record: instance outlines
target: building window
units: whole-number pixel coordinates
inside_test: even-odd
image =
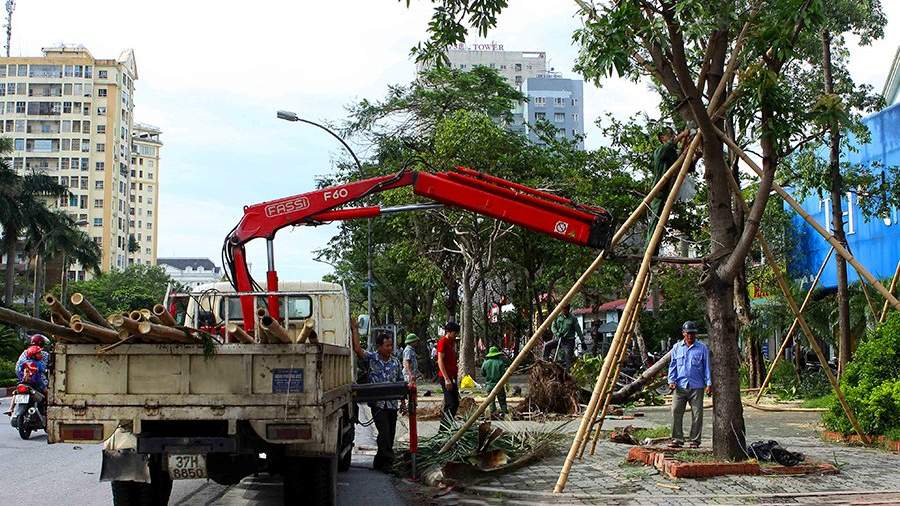
[[[105,144],[103,143],[97,143],[96,146],[96,151],[99,152],[105,152]]]
[[[80,195],[79,198],[79,207],[82,209],[87,209],[88,205],[87,206],[88,202],[87,201],[88,199],[87,195]],[[101,208],[102,206],[102,200],[100,200]]]
[[[514,70],[518,72],[522,71],[522,64],[520,63],[516,63],[514,66]]]
[[[80,177],[80,188],[83,189],[87,189],[88,187],[88,178],[87,176],[84,176]]]
[[[573,121],[577,121],[578,119],[578,113],[572,113],[572,117]]]
[[[107,95],[107,89],[105,88],[98,88],[97,93],[98,93],[98,97],[106,97]]]
[[[24,151],[25,149],[25,139],[15,139],[14,142],[14,150],[19,151]]]
[[[554,105],[558,107],[563,107],[565,104],[565,99],[561,97],[558,97],[554,98]]]
[[[515,78],[515,84],[517,85],[521,85],[523,81],[523,79],[521,75],[516,75]]]
[[[90,152],[90,140],[88,139],[82,139],[81,146],[81,151],[86,153]]]
[[[105,134],[106,132],[106,125],[98,124],[97,127],[97,134]]]
[[[540,106],[545,106],[546,102],[546,97],[534,97],[534,101],[535,105]]]
[[[500,70],[506,70],[507,68],[507,66],[505,64],[501,64],[500,66]]]
[[[106,107],[98,107],[97,110],[97,115],[101,116],[105,116],[106,114]]]
[[[98,171],[104,171],[105,169],[105,163],[103,162],[96,162],[95,166],[95,170]]]
[[[536,112],[535,115],[535,121],[541,121],[546,119],[546,114],[542,112]]]
[[[94,208],[103,208],[103,199],[95,199],[94,202]]]
[[[564,113],[556,112],[558,113],[554,113],[554,121],[557,122],[564,122],[565,120],[565,115]]]
[[[460,64],[459,67],[461,70],[465,70],[467,67],[467,65],[465,64]]]
[[[99,70],[98,73],[98,78],[101,79],[107,79],[108,77],[108,71],[106,70]]]
[[[96,180],[98,181],[95,181],[95,189],[100,190],[104,189],[104,181],[100,180]]]
[[[103,226],[102,225],[102,218],[98,217],[93,219],[93,225],[99,227]]]

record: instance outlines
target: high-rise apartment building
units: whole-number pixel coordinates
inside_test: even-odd
[[[470,70],[477,66],[484,66],[494,69],[517,89],[521,90],[526,80],[531,77],[535,77],[546,72],[546,53],[533,51],[505,51],[502,44],[490,43],[492,44],[477,44],[452,46],[447,52],[448,59],[451,67],[462,70]]]
[[[158,212],[159,172],[160,149],[162,145],[160,138],[161,130],[156,127],[135,122],[133,129],[131,155],[129,209],[129,265],[134,264],[156,265],[158,235],[156,229]]]
[[[563,78],[557,73],[548,73],[541,76],[529,78],[523,87],[522,91],[528,98],[523,110],[523,119],[525,123],[525,132],[533,142],[541,142],[533,126],[541,120],[549,122],[556,130],[557,137],[562,137],[577,141],[579,149],[584,149],[583,137],[584,133],[583,112],[583,81]]]
[[[58,207],[80,222],[86,222],[85,230],[103,250],[102,271],[128,266],[131,211],[130,199],[131,167],[133,136],[134,82],[138,76],[133,50],[126,50],[116,59],[95,59],[84,46],[45,47],[41,57],[0,57],[0,88],[2,135],[14,139],[14,150],[10,156],[12,166],[19,171],[36,171],[51,175],[70,189],[70,197],[57,202]],[[69,279],[81,279],[86,275],[79,265],[69,267]],[[155,256],[156,229],[152,231],[150,241],[146,240],[146,231],[142,230],[142,242],[152,243],[150,256]],[[157,184],[152,182],[153,193],[158,191]],[[156,213],[153,209],[154,228]]]
[[[528,101],[517,104],[512,109],[513,122],[507,126],[512,130],[528,136],[532,141],[540,142],[533,127],[537,120],[544,119],[552,123],[557,128],[558,136],[577,141],[580,149],[584,149],[583,98],[583,84],[581,80],[565,79],[557,72],[547,69],[547,57],[544,51],[505,51],[503,44],[489,43],[462,44],[448,48],[446,53],[451,68],[466,71],[478,66],[482,66],[494,69],[510,84],[528,97]]]

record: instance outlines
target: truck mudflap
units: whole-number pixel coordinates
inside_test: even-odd
[[[137,437],[119,426],[110,437],[103,444],[100,481],[129,481],[145,483],[150,483],[149,456],[137,453]]]

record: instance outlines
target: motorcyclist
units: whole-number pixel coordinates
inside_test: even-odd
[[[41,363],[42,374],[35,375],[38,371],[29,366],[29,378],[33,380],[38,379],[44,383],[48,382],[48,374],[50,354],[42,349],[50,343],[49,339],[41,334],[34,334],[29,338],[30,346],[20,354],[15,366],[16,375],[19,382],[24,382],[23,379],[27,362],[31,360],[28,355],[29,351],[36,347],[40,353],[35,360]],[[33,384],[32,386],[42,392],[46,398],[47,385],[43,385]],[[14,408],[14,403],[11,398],[9,410],[5,413],[11,415]],[[30,381],[24,383],[32,384]]]
[[[49,368],[49,361],[50,355],[48,351],[42,350],[45,348],[49,345],[49,339],[40,334],[35,334],[30,337],[30,347],[36,346],[42,349],[40,360],[43,364],[45,370]],[[29,348],[21,352],[16,364],[16,372],[17,376],[21,381],[21,375],[22,365],[28,359],[26,355]]]
[[[45,359],[46,352],[43,351],[40,346],[35,345],[29,347],[23,352],[26,358],[17,369],[17,375],[20,383],[28,385],[37,390],[42,394],[42,399],[38,409],[43,413],[45,411],[45,405],[49,383],[49,381]],[[13,404],[11,411],[15,409]]]

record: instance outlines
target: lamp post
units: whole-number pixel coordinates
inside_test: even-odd
[[[367,336],[367,349],[371,349],[372,345],[372,334],[371,330],[373,325],[372,319],[373,303],[373,279],[372,256],[372,219],[369,217],[367,225],[367,269],[368,271],[366,284],[367,290],[367,309],[369,320]],[[277,118],[287,121],[305,123],[322,129],[340,142],[353,159],[360,173],[362,173],[362,166],[357,156],[350,146],[338,135],[333,131],[325,126],[316,122],[301,117],[295,112],[283,110],[277,111]]]

